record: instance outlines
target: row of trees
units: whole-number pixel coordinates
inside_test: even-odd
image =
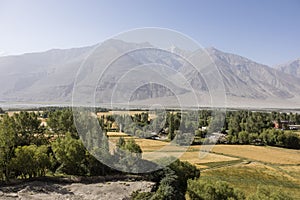
[[[59,172],[77,175],[104,175],[113,171],[109,168],[103,165],[89,154],[83,145],[81,141],[73,137],[71,133],[67,133],[64,137],[58,137],[53,141],[49,140],[48,135],[52,132],[45,131],[45,127],[33,126],[36,122],[36,117],[31,117],[35,114],[21,113],[10,117],[7,114],[3,116],[0,121],[0,181],[8,181],[11,179],[20,178],[24,179],[34,177],[45,176],[48,171],[52,173]],[[21,123],[19,119],[25,116],[29,117]],[[94,170],[97,168],[98,171]]]
[[[229,144],[251,144],[268,145],[299,149],[300,147],[300,138],[296,133],[286,130],[274,130],[274,122],[279,122],[283,120],[300,124],[300,115],[296,113],[266,112],[257,112],[241,110],[237,111],[220,112],[220,113],[209,110],[201,110],[199,111],[189,111],[179,112],[171,111],[164,113],[157,112],[155,119],[149,119],[148,113],[136,114],[132,116],[128,115],[115,115],[100,119],[100,123],[105,130],[107,130],[107,123],[111,124],[115,122],[122,127],[122,131],[134,136],[147,138],[150,137],[152,132],[165,134],[169,140],[173,140],[179,144],[189,144],[190,140],[182,140],[188,137],[185,133],[192,133],[196,136],[194,142],[200,144],[205,142],[207,137],[208,132],[221,132],[227,135],[223,137],[217,142]]]
[[[183,138],[189,137],[186,133],[191,133],[195,135],[195,143],[201,143],[205,142],[208,133],[217,132],[221,132],[227,136],[222,138],[217,142],[231,144],[254,144],[278,146],[282,147],[298,149],[300,148],[300,139],[297,133],[287,130],[274,130],[274,122],[279,122],[283,120],[290,121],[300,124],[300,115],[296,113],[266,112],[259,112],[240,110],[241,111],[215,112],[208,110],[201,110],[199,111],[189,111],[179,112],[171,111],[164,113],[157,112],[155,119],[149,119],[148,113],[136,114],[132,116],[128,115],[120,115],[106,116],[106,119],[100,117],[100,123],[105,130],[107,130],[107,123],[111,124],[115,122],[122,127],[122,130],[128,134],[146,138],[151,137],[151,133],[155,132],[156,133],[165,134],[169,140],[173,140],[179,144],[189,144],[190,140],[184,141]]]
[[[179,112],[161,112],[157,111],[154,118],[152,119],[149,118],[149,113],[145,112],[137,114],[131,116],[127,114],[123,115],[116,115],[108,116],[104,117],[104,116],[100,117],[100,123],[104,130],[107,130],[107,124],[111,124],[115,122],[121,127],[123,131],[130,135],[133,135],[138,137],[147,138],[151,136],[153,132],[159,134],[166,136],[168,140],[173,140],[178,133],[192,133],[198,128],[197,121],[197,112],[187,112],[183,115]]]
[[[287,130],[278,130],[274,128],[274,122],[279,122],[282,120],[292,121],[296,123],[300,123],[300,115],[296,113],[292,113],[266,112],[235,111],[231,111],[226,114],[226,118],[224,128],[223,130],[229,130],[223,133],[228,134],[225,140],[221,141],[226,143],[233,144],[259,144],[284,147],[296,149],[300,149],[300,139],[297,133]]]
[[[242,131],[245,131],[253,133],[259,133],[264,129],[273,128],[274,126],[273,122],[287,121],[294,122],[297,124],[300,124],[300,115],[297,113],[274,112],[266,112],[254,111],[244,110],[230,111],[226,111],[226,115],[222,112],[218,113],[218,111],[214,112],[210,110],[198,110],[199,118],[199,127],[206,127],[211,126],[211,122],[216,118],[222,116],[224,119],[223,126],[223,130],[228,130],[229,133],[238,133]]]
[[[300,124],[300,115],[296,113],[265,112],[254,112],[241,110],[239,111],[229,111],[225,113],[227,114],[221,113],[215,116],[212,116],[212,111],[202,110],[204,111],[199,111],[199,128],[195,132],[195,138],[194,143],[210,143],[208,132],[220,132],[224,134],[220,137],[218,141],[219,143],[234,144],[244,144],[267,145],[283,147],[296,149],[300,149],[300,138],[298,133],[294,131],[288,130],[281,130],[273,128],[275,122],[287,121],[291,120],[291,122]],[[213,125],[215,119],[213,118],[217,118],[219,117],[222,124],[221,128],[215,128]]]
[[[299,149],[300,147],[300,139],[297,133],[291,131],[287,131],[272,129],[264,129],[260,134],[256,133],[250,133],[246,131],[242,131],[237,134],[231,134],[227,135],[226,139],[222,139],[219,141],[220,143],[239,144],[245,144],[266,145],[282,147],[283,147],[295,149]]]

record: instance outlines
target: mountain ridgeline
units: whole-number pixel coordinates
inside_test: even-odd
[[[300,78],[300,59],[296,59],[298,60],[294,60],[285,64],[280,65],[276,67],[279,70],[283,72],[294,76]]]
[[[150,43],[129,43],[118,40],[109,40],[97,46],[61,50],[55,49],[40,53],[33,53],[16,56],[10,56],[0,57],[0,85],[0,102],[13,102],[71,104],[74,84],[80,83],[84,100],[85,91],[92,90],[99,92],[96,96],[99,103],[110,103],[112,96],[121,102],[123,97],[139,104],[146,104],[158,102],[164,102],[168,104],[178,95],[188,100],[192,96],[190,86],[204,105],[209,105],[209,98],[210,92],[207,86],[207,82],[200,74],[185,66],[182,56],[171,55],[170,51],[156,50]],[[295,61],[275,68],[260,64],[240,56],[223,52],[213,48],[208,48],[204,50],[209,56],[221,75],[221,81],[224,86],[227,101],[225,106],[238,107],[249,107],[253,106],[266,107],[299,107],[300,91],[300,60]],[[121,56],[118,60],[113,60],[121,53],[125,51],[144,47],[145,51],[134,51],[126,55]],[[189,56],[190,52],[175,48],[181,55]],[[161,82],[157,75],[158,71],[168,79]],[[98,80],[97,84],[91,82],[91,76]],[[162,67],[155,70],[158,65],[168,67]],[[130,78],[125,77],[130,71]],[[186,105],[195,106],[192,102]]]

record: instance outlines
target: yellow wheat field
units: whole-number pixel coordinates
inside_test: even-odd
[[[258,146],[248,145],[215,145],[212,150],[211,152],[220,153],[231,156],[235,156],[252,160],[275,164],[300,164],[300,150],[285,149],[281,148],[273,147]]]
[[[206,168],[205,163],[220,162],[230,161],[234,160],[238,160],[238,158],[222,155],[206,152],[200,152],[198,146],[187,147],[175,146],[170,144],[169,142],[154,140],[138,138],[134,138],[136,143],[140,146],[143,152],[143,158],[152,161],[160,159],[166,157],[176,157],[183,161],[186,161],[196,165],[196,166],[202,168]],[[110,137],[108,141],[112,142],[112,148],[119,138],[117,137]],[[131,137],[122,137],[126,140]]]
[[[144,157],[151,155],[151,159],[160,158],[162,155],[178,157],[180,154],[180,160],[187,161],[193,164],[200,165],[205,165],[205,163],[220,162],[231,161],[240,159],[245,160],[249,160],[256,161],[273,164],[279,164],[300,165],[300,150],[296,150],[265,146],[241,145],[216,145],[211,148],[209,152],[203,152],[203,146],[199,145],[191,146],[187,148],[169,145],[169,142],[139,138],[135,138],[136,143],[142,148]],[[111,137],[110,141],[116,142],[119,137]],[[159,152],[157,156],[152,152]],[[131,137],[123,137],[127,139]]]
[[[125,137],[129,136],[129,135],[123,132],[107,132],[107,136],[110,137]]]
[[[298,165],[296,166],[282,166],[279,168],[283,170],[283,172],[284,172],[291,175],[292,176],[298,179],[299,185],[300,183],[300,166]]]
[[[180,160],[190,162],[191,164],[195,164],[196,166],[202,168],[206,168],[205,163],[220,162],[230,161],[234,160],[238,160],[238,158],[222,155],[206,152],[200,152],[200,148],[196,146],[187,147],[169,146],[168,147],[169,143],[167,142],[155,140],[143,139],[137,138],[139,139],[135,139],[136,143],[140,145],[144,153],[143,154],[143,158],[150,159],[152,160],[161,158],[164,156],[171,156],[178,157]]]
[[[143,152],[152,151],[156,151],[163,148],[164,147],[170,143],[168,142],[167,142],[156,140],[144,139],[140,138],[136,138],[135,141],[138,145],[142,148]]]
[[[213,162],[223,162],[227,161],[238,160],[238,158],[231,157],[229,156],[219,155],[211,153],[206,153],[204,154],[199,152],[193,151],[195,152],[185,152],[180,158],[180,160],[184,161],[188,161],[189,162],[192,164],[203,164]]]

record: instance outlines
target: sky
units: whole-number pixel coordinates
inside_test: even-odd
[[[44,51],[55,48],[61,49],[93,45],[103,41],[121,32],[136,28],[149,27],[158,27],[172,29],[183,33],[189,36],[205,47],[214,47],[220,50],[244,56],[258,62],[272,66],[300,58],[300,0],[181,0],[109,0],[105,1],[95,0],[0,0],[0,56],[21,54],[26,53]]]

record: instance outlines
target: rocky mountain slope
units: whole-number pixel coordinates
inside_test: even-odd
[[[16,56],[0,57],[0,102],[30,102],[53,103],[64,103],[71,104],[73,88],[76,82],[78,92],[82,93],[82,97],[77,97],[84,99],[87,91],[96,91],[96,97],[99,103],[103,103],[111,101],[112,96],[120,102],[127,98],[133,101],[144,101],[148,99],[154,99],[158,102],[160,97],[166,101],[171,101],[175,94],[188,96],[190,92],[188,87],[192,87],[197,93],[209,95],[207,81],[196,71],[190,67],[186,67],[184,59],[180,56],[164,50],[158,50],[148,43],[128,43],[117,40],[109,40],[97,46],[60,50],[52,50],[40,53],[33,53]],[[219,71],[225,90],[228,99],[235,99],[242,104],[238,99],[243,99],[244,103],[248,101],[259,101],[263,104],[266,100],[271,99],[277,102],[281,102],[298,99],[300,94],[299,60],[277,69],[266,66],[237,55],[226,53],[209,47],[206,51]],[[176,48],[175,50],[181,54],[187,56],[192,53]],[[143,51],[133,51],[142,47]],[[90,80],[98,80],[96,84]],[[163,77],[167,80],[162,81]]]

